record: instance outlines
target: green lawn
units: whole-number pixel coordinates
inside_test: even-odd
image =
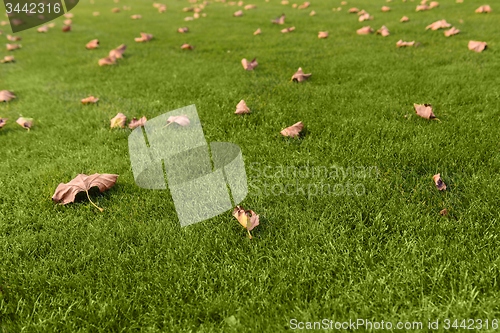
[[[0,90],[13,90],[18,99],[0,105],[0,117],[10,119],[0,132],[0,332],[280,332],[293,330],[292,319],[303,322],[329,319],[340,322],[363,318],[378,322],[424,322],[439,320],[443,332],[445,319],[500,319],[500,136],[500,77],[499,38],[500,6],[491,0],[492,14],[474,14],[483,0],[440,0],[440,7],[426,12],[414,12],[419,1],[350,0],[339,12],[340,1],[313,0],[309,9],[300,10],[276,1],[256,0],[257,9],[245,11],[242,18],[231,15],[241,7],[213,2],[202,11],[208,16],[185,23],[183,7],[193,6],[187,1],[169,1],[167,11],[160,15],[149,0],[83,1],[74,9],[72,32],[61,32],[63,18],[56,19],[56,26],[44,35],[33,29],[20,32],[22,49],[8,53],[2,44],[0,56],[15,55],[16,63],[0,64]],[[169,191],[144,190],[135,185],[130,165],[127,140],[130,129],[109,129],[109,120],[119,112],[131,117],[152,117],[195,103],[207,141],[233,142],[242,148],[250,191],[242,205],[260,214],[261,220],[250,241],[230,211],[206,221],[181,229]],[[101,213],[85,199],[63,207],[50,200],[58,184],[67,182],[80,173],[97,173],[120,174],[115,188],[92,197],[105,212]],[[99,67],[97,61],[123,42],[129,47],[116,66]],[[443,18],[461,30],[460,34],[446,39],[441,31],[426,31],[425,26]],[[440,121],[422,119],[414,114],[413,103],[431,103]],[[306,125],[301,139],[283,138],[278,132],[300,120]],[[378,35],[358,36],[356,30],[366,25],[388,27],[392,35],[384,38]],[[358,193],[313,193],[325,185],[357,186]],[[367,10],[375,20],[361,23],[347,11],[351,6]],[[299,66],[313,77],[300,85],[289,81]],[[467,50],[468,40],[486,41],[489,48],[481,54]],[[235,105],[244,98],[253,114],[234,116]],[[19,116],[34,118],[34,126],[29,132],[14,123]],[[256,57],[259,64],[254,71],[244,71],[239,61]],[[431,177],[439,172],[449,189],[438,192]],[[420,42],[420,47],[397,49],[398,39]],[[98,105],[81,105],[80,100],[92,94],[100,98]],[[149,43],[134,43],[141,31],[155,35]],[[293,174],[293,170],[338,170],[325,174]],[[85,50],[85,44],[96,37],[101,43],[97,50]],[[287,24],[280,26],[269,21],[285,12]],[[192,52],[179,49],[182,43],[194,44]],[[329,31],[328,39],[317,39],[318,31]],[[281,35],[280,30],[293,25],[296,31]],[[177,34],[176,29],[188,25],[188,34]],[[112,7],[132,7],[113,15]],[[4,25],[0,41],[11,31]],[[130,20],[132,14],[142,14],[142,20]],[[391,7],[391,12],[381,13],[383,4]],[[403,15],[409,16],[409,23],[398,22]],[[295,186],[290,192],[282,191],[289,183]],[[445,218],[438,213],[445,208],[450,212]],[[259,27],[262,35],[252,34]]]

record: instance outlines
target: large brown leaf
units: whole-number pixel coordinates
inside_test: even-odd
[[[60,183],[57,188],[52,198],[52,200],[63,205],[74,202],[76,195],[81,192],[86,192],[88,198],[91,203],[102,212],[103,209],[94,204],[90,198],[88,191],[93,187],[98,187],[101,193],[113,187],[117,181],[118,175],[112,174],[100,174],[96,173],[90,176],[83,174],[78,174],[74,179],[67,183]]]

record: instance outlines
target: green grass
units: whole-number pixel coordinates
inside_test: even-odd
[[[442,0],[438,9],[415,13],[416,2],[391,1],[391,13],[379,12],[385,1],[353,0],[340,12],[332,11],[341,1],[314,0],[309,9],[300,10],[281,5],[277,0],[253,2],[259,7],[235,19],[231,14],[240,8],[214,2],[205,8],[208,17],[184,23],[186,1],[169,1],[167,13],[159,14],[150,1],[98,1],[93,5],[84,0],[74,9],[73,32],[61,33],[62,17],[46,35],[32,30],[21,32],[23,49],[14,52],[17,63],[0,65],[0,88],[14,91],[19,98],[0,105],[0,116],[10,120],[0,133],[0,332],[96,332],[119,331],[168,332],[278,332],[290,330],[291,318],[301,321],[370,319],[374,321],[420,321],[452,319],[500,319],[499,250],[500,188],[500,70],[498,25],[500,9],[494,2],[492,14],[480,15],[473,12],[484,1],[466,0],[463,4]],[[129,161],[127,138],[131,130],[110,130],[108,121],[117,113],[151,118],[190,104],[196,104],[207,141],[233,142],[241,147],[251,190],[242,205],[262,215],[252,241],[229,212],[186,228],[180,228],[169,192],[144,190],[135,185]],[[85,200],[61,207],[50,200],[59,182],[67,182],[80,173],[119,173],[117,186],[93,197],[105,212],[101,213]],[[302,187],[351,182],[364,185],[365,195],[313,195],[264,191],[262,187],[297,183]],[[281,166],[297,170],[301,167],[376,167],[380,173],[364,178],[352,173],[346,179],[275,174]],[[116,66],[98,67],[97,60],[122,43],[128,44],[126,55]],[[441,31],[425,31],[425,25],[444,18],[463,32],[447,39]],[[413,103],[431,103],[440,122],[423,120],[414,114]],[[278,131],[303,120],[307,134],[298,140],[282,138]],[[355,31],[366,24],[378,29],[384,24],[391,30],[390,37],[356,35]],[[350,6],[362,7],[376,18],[359,24],[356,15],[346,13]],[[466,48],[469,39],[487,41],[489,49],[479,55]],[[243,98],[254,113],[242,118],[233,114],[236,105]],[[289,80],[299,66],[313,77],[300,85]],[[253,73],[242,70],[240,59],[257,57],[259,65]],[[14,122],[20,115],[36,119],[29,133]],[[449,190],[438,192],[431,178],[440,172]],[[398,39],[421,42],[418,48],[396,49]],[[155,39],[140,45],[132,40],[142,32],[152,33]],[[79,100],[92,94],[100,98],[98,105],[82,106]],[[285,26],[272,25],[269,21],[284,12],[288,18]],[[102,43],[98,50],[85,50],[84,45],[96,37]],[[133,9],[112,15],[111,7],[129,5]],[[278,30],[295,25],[296,31],[285,36]],[[326,41],[316,38],[321,29],[331,33]],[[193,52],[180,50],[183,42],[195,45]],[[175,30],[184,25],[192,30],[183,36]],[[411,17],[408,23],[398,23],[403,14]],[[130,20],[131,14],[142,14],[143,20]],[[438,214],[444,207],[450,212],[446,218]],[[260,26],[263,35],[251,35]]]

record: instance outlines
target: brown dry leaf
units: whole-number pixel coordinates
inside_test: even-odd
[[[123,128],[125,127],[126,119],[127,119],[125,115],[122,113],[118,113],[117,115],[110,120],[110,128]]]
[[[312,75],[311,73],[307,74],[304,74],[303,69],[299,67],[296,73],[292,76],[291,81],[298,82],[302,82],[308,79]]]
[[[6,90],[1,90],[0,93],[0,102],[8,102],[11,100],[16,98],[16,97],[13,92]]]
[[[354,7],[352,8],[351,8],[347,11],[350,13],[358,13],[360,10],[358,8]]]
[[[446,190],[447,187],[443,180],[441,179],[440,174],[439,172],[438,174],[434,175],[433,178],[434,181],[437,188],[437,189],[441,191]]]
[[[188,27],[180,27],[182,28],[178,28],[177,31],[177,32],[182,33],[187,33],[189,31]]]
[[[409,20],[410,19],[406,16],[403,16],[400,20],[400,22],[408,22]]]
[[[310,6],[310,2],[306,2],[308,1],[305,2],[297,7],[299,8],[297,9],[305,9],[309,7]]]
[[[430,29],[435,31],[435,30],[447,28],[451,27],[451,24],[450,24],[443,19],[435,22],[431,24],[426,27],[426,30]]]
[[[460,30],[454,27],[453,27],[450,29],[445,31],[444,33],[445,37],[449,37],[457,34],[460,33]]]
[[[247,230],[249,239],[253,238],[250,232],[252,230],[257,226],[259,225],[259,215],[257,215],[254,211],[250,210],[246,210],[241,206],[236,206],[234,209],[232,214],[245,229]]]
[[[373,16],[369,15],[371,14],[365,13],[363,14],[358,17],[358,21],[361,22],[365,21],[366,20],[373,20]]]
[[[3,56],[5,57],[1,60],[0,61],[2,63],[10,63],[15,62],[14,56]]]
[[[181,48],[181,49],[186,50],[193,50],[194,47],[191,45],[186,43],[182,45]]]
[[[34,120],[31,118],[19,117],[15,122],[24,128],[25,128],[29,131],[33,124]]]
[[[432,106],[429,104],[416,104],[415,102],[414,107],[415,111],[417,115],[423,118],[428,119],[432,119],[436,118],[437,119],[433,112]]]
[[[488,5],[485,5],[481,6],[475,10],[475,13],[490,13],[491,11],[491,7]]]
[[[94,104],[98,102],[99,100],[100,99],[93,96],[90,96],[81,100],[81,103],[85,105],[90,104]]]
[[[112,10],[112,13],[119,13],[120,12],[120,8],[114,7],[116,8],[112,8],[111,12]]]
[[[380,36],[386,37],[390,35],[390,33],[387,27],[386,26],[382,26],[376,33],[382,35]]]
[[[22,39],[22,38],[18,36],[8,35],[5,37],[10,41],[21,41]]]
[[[129,126],[130,129],[134,129],[140,126],[144,126],[147,121],[147,118],[144,116],[139,119],[138,119],[135,117],[130,121]]]
[[[233,14],[234,17],[239,17],[243,16],[243,11],[241,10],[239,10],[234,13]]]
[[[329,36],[328,32],[324,31],[320,31],[318,34],[318,38],[320,39],[324,39],[328,37]]]
[[[373,33],[374,31],[370,26],[366,26],[361,28],[356,31],[358,35],[367,35]]]
[[[253,34],[253,35],[257,35],[261,34],[261,30],[259,27]]]
[[[23,47],[19,44],[9,44],[7,43],[6,45],[7,51],[11,51],[22,48]]]
[[[121,45],[114,49],[109,52],[109,57],[114,59],[113,61],[117,59],[123,58],[123,55],[126,49],[127,48],[125,44],[121,44]]]
[[[154,35],[141,32],[141,34],[140,32],[141,37],[138,37],[134,39],[137,42],[145,42],[149,41],[154,37],[152,36]]]
[[[439,3],[435,1],[432,1],[429,5],[429,9],[431,9],[439,7]]]
[[[383,6],[381,9],[382,12],[389,12],[391,10],[390,7],[386,6]]]
[[[283,29],[282,28],[281,33],[287,33],[291,32],[295,30],[295,27],[291,27]]]
[[[404,40],[399,40],[396,45],[398,48],[405,47],[413,47],[415,45],[415,41],[408,42],[402,41]]]
[[[42,26],[38,28],[37,27],[37,32],[41,33],[45,33],[48,32],[49,28],[47,25],[44,25]]]
[[[244,100],[242,100],[237,104],[236,109],[237,110],[233,113],[240,115],[243,114],[247,114],[251,112]]]
[[[8,119],[6,118],[0,118],[0,128],[2,128],[6,123]]]
[[[133,14],[135,15],[131,15],[131,19],[135,20],[142,19],[142,16],[139,14]]]
[[[422,5],[417,5],[416,10],[416,12],[422,11],[426,11],[431,9],[428,5],[424,4]]]
[[[81,192],[86,192],[88,198],[91,204],[102,212],[104,210],[99,207],[90,199],[89,190],[94,187],[98,187],[101,193],[113,187],[117,181],[118,175],[114,174],[99,174],[98,173],[91,175],[79,174],[68,183],[60,183],[56,189],[54,195],[52,196],[52,200],[63,205],[74,202],[77,194]]]
[[[471,41],[473,40],[469,41],[468,46],[469,50],[471,50],[479,53],[483,51],[487,48],[487,44],[486,42],[476,41]]]
[[[244,57],[241,61],[241,63],[245,70],[253,70],[256,66],[257,68],[258,64],[255,57],[253,60],[249,61],[245,58]]]
[[[95,49],[99,47],[99,41],[98,39],[94,39],[90,41],[86,44],[86,48],[89,49]]]
[[[62,32],[70,32],[71,30],[71,25],[65,25],[64,27],[63,25]]]
[[[449,212],[446,208],[444,209],[443,209],[439,212],[440,216],[447,216]]]
[[[285,14],[282,14],[281,16],[277,18],[272,20],[271,22],[274,24],[278,24],[281,25],[285,24]]]
[[[114,65],[116,62],[116,58],[113,56],[109,56],[104,58],[98,60],[98,62],[99,66],[112,65]]]
[[[300,132],[302,131],[304,126],[302,122],[300,121],[293,125],[284,129],[280,132],[281,135],[294,138],[295,137],[299,136]]]
[[[167,125],[163,127],[166,127],[174,123],[178,124],[180,126],[184,127],[189,125],[190,123],[190,121],[187,115],[181,115],[177,116],[170,116],[167,120]]]

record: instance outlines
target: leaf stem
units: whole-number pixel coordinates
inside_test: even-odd
[[[250,240],[251,238],[252,240],[252,235],[251,235],[249,230],[247,228],[248,235]]]
[[[169,122],[171,123],[167,123],[164,127],[163,125],[162,129],[172,124],[174,122]]]
[[[86,191],[85,191],[89,200],[91,204],[102,212],[105,210],[99,207],[91,200],[87,189]]]

